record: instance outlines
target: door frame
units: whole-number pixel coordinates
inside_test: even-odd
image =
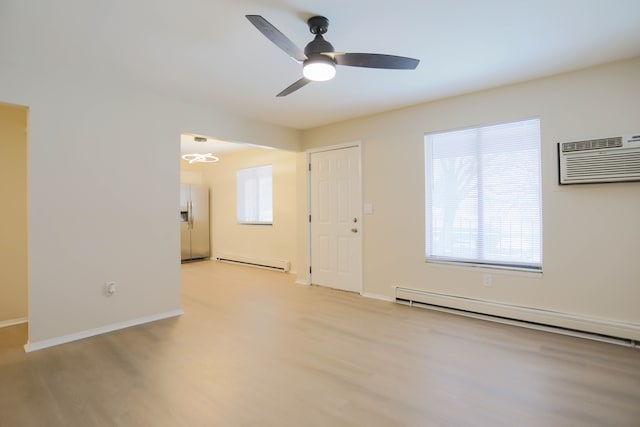
[[[360,251],[360,262],[358,266],[360,282],[358,285],[360,295],[364,295],[364,281],[363,274],[364,252],[364,222],[362,200],[363,202],[363,192],[362,141],[356,141],[307,149],[306,152],[306,166],[307,210],[306,214],[307,234],[307,267],[311,269],[312,249],[312,243],[311,223],[308,219],[311,214],[311,208],[312,192],[310,167],[312,154],[329,151],[333,151],[350,148],[357,148],[358,168],[359,179],[360,205],[358,209],[358,214],[361,219],[359,251]],[[308,271],[308,279],[305,284],[312,285],[312,269]]]

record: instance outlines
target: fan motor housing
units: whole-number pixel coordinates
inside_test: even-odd
[[[315,35],[315,39],[306,45],[304,52],[307,57],[310,57],[317,54],[330,52],[334,52],[335,50],[331,43],[325,40],[322,35],[326,33],[328,29],[329,21],[326,17],[320,16],[314,16],[307,21],[311,33]]]
[[[316,54],[334,52],[335,50],[332,44],[324,39],[321,34],[317,34],[314,39],[314,40],[307,44],[304,50],[305,56],[310,57]]]

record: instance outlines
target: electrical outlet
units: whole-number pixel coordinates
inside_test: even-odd
[[[105,292],[107,296],[111,296],[115,294],[117,290],[115,282],[107,282],[105,285]]]
[[[492,285],[492,275],[490,274],[484,274],[483,277],[483,285],[489,287],[493,286]]]

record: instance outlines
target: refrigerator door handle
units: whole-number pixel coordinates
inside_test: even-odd
[[[193,205],[191,199],[188,203],[188,217],[189,229],[193,229]]]

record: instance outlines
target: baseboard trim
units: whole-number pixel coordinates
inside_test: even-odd
[[[369,293],[365,293],[367,292],[361,294],[362,296],[367,298],[379,300],[387,302],[395,302],[394,298],[389,297],[384,295]]]
[[[221,262],[225,262],[229,263],[273,270],[283,272],[288,272],[290,269],[290,261],[274,258],[268,258],[249,256],[238,254],[234,254],[222,252],[216,252],[214,259]]]
[[[23,324],[28,322],[28,317],[25,317],[21,318],[13,319],[2,321],[0,321],[0,328],[2,328],[16,325]]]
[[[473,314],[491,316],[495,319],[502,319],[506,321],[526,322],[530,324],[545,327],[550,329],[554,327],[561,331],[574,331],[630,340],[634,343],[640,340],[640,324],[615,321],[575,314],[514,305],[481,300],[400,287],[398,285],[395,289],[396,301],[401,302],[425,304],[429,306],[456,310]],[[523,322],[522,326],[526,326]]]
[[[35,342],[29,342],[24,346],[25,352],[31,352],[71,342],[99,335],[134,326],[174,317],[180,316],[185,313],[180,309],[131,320],[108,325],[101,327],[83,331],[63,336]]]

